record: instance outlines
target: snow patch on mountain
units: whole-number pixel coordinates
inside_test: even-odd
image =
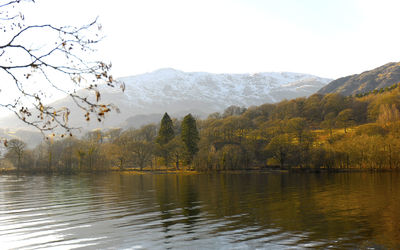
[[[54,102],[51,106],[60,107],[67,107],[71,108],[70,125],[80,127],[87,130],[99,128],[126,126],[140,126],[145,121],[157,118],[166,111],[174,117],[179,117],[190,112],[196,116],[205,117],[212,112],[220,112],[232,105],[246,107],[268,103],[278,102],[282,100],[308,96],[316,92],[332,80],[307,74],[284,72],[276,72],[248,74],[217,74],[202,72],[185,72],[178,70],[167,68],[139,75],[119,78],[118,80],[124,82],[126,86],[125,93],[117,88],[111,88],[104,86],[100,86],[101,98],[102,103],[112,103],[120,109],[121,113],[111,112],[101,124],[93,119],[89,122],[85,122],[84,113],[78,109],[71,99],[67,97]],[[3,118],[0,122],[0,127],[20,127],[21,122]],[[80,90],[80,94],[85,96],[88,91]]]
[[[120,78],[119,80],[125,82],[126,86],[125,95],[130,104],[145,109],[152,105],[167,107],[177,102],[188,101],[189,107],[191,102],[200,102],[206,105],[199,108],[205,111],[218,111],[232,105],[248,106],[257,105],[268,102],[276,102],[286,99],[311,95],[332,80],[311,75],[305,74],[285,72],[278,72],[247,74],[214,74],[203,72],[185,72],[169,68],[157,70],[153,72],[140,75]]]

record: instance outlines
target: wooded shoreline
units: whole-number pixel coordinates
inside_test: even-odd
[[[338,169],[340,168],[332,169],[322,168],[318,169],[310,168],[298,168],[282,169],[278,167],[266,167],[262,168],[256,169],[224,170],[210,170],[206,171],[190,170],[146,170],[130,169],[118,170],[84,171],[50,171],[45,169],[39,170],[28,170],[6,169],[0,169],[0,175],[68,175],[91,174],[104,174],[115,173],[131,175],[156,174],[177,174],[181,175],[204,174],[234,174],[261,173],[259,174],[268,173],[308,173],[312,174],[325,173],[346,173],[369,172],[400,172],[400,169],[396,168],[392,169],[376,169],[354,168]]]
[[[0,168],[15,168],[20,171],[65,172],[95,172],[132,169],[145,170],[172,170],[193,169],[200,172],[272,168],[287,169],[294,171],[341,171],[345,169],[391,170],[400,168],[400,83],[386,90],[366,95],[345,97],[338,94],[329,94],[325,95],[315,94],[307,98],[299,98],[274,104],[266,104],[256,107],[245,108],[234,106],[229,107],[222,113],[214,113],[204,120],[196,119],[189,113],[183,120],[172,118],[166,113],[159,124],[150,124],[140,128],[97,130],[92,131],[80,138],[73,137],[63,138],[50,137],[34,149],[28,149],[22,141],[15,139],[8,141],[7,152],[0,162]]]

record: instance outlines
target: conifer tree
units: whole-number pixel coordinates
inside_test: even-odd
[[[185,116],[182,122],[181,129],[181,138],[184,144],[185,151],[186,155],[186,161],[189,165],[192,161],[194,156],[198,151],[199,149],[198,147],[198,143],[200,139],[198,129],[197,131],[196,121],[191,114],[187,114],[189,115]]]
[[[161,156],[164,160],[165,165],[168,167],[169,161],[169,156],[170,154],[168,144],[174,137],[173,123],[171,119],[167,113],[165,113],[161,121],[160,129],[158,135],[156,139],[156,141],[158,145],[158,150]]]
[[[161,145],[164,145],[171,141],[174,137],[173,123],[170,117],[167,113],[165,113],[162,119],[158,136],[156,140],[157,143]]]

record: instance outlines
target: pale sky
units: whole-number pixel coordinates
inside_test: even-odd
[[[86,24],[98,16],[106,38],[99,47],[99,58],[112,62],[114,75],[118,77],[143,73],[167,67],[188,71],[203,71],[215,73],[233,73],[283,71],[308,73],[324,77],[336,78],[365,71],[392,61],[400,61],[400,20],[398,14],[400,10],[400,1],[395,0],[249,0],[121,0],[37,0],[35,4],[29,4],[24,11],[28,23]]]

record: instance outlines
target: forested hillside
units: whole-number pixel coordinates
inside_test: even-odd
[[[274,104],[265,104],[247,109],[233,106],[220,113],[211,114],[207,119],[195,121],[192,116],[187,116],[183,121],[172,118],[165,114],[161,125],[148,125],[139,129],[96,131],[91,132],[81,139],[74,138],[60,139],[50,138],[33,150],[25,150],[23,143],[13,140],[8,142],[8,151],[6,159],[21,170],[31,169],[36,170],[62,171],[126,169],[177,169],[216,170],[249,169],[269,167],[292,168],[324,168],[328,169],[345,168],[391,169],[400,167],[400,89],[398,84],[386,90],[366,95],[344,97],[338,94],[315,94],[307,98],[299,98]]]
[[[354,95],[358,95],[383,89],[388,88],[394,84],[397,84],[400,80],[400,62],[391,62],[374,69],[358,74],[348,76],[337,79],[331,82],[319,90],[318,93],[321,94],[337,93],[345,96]]]

